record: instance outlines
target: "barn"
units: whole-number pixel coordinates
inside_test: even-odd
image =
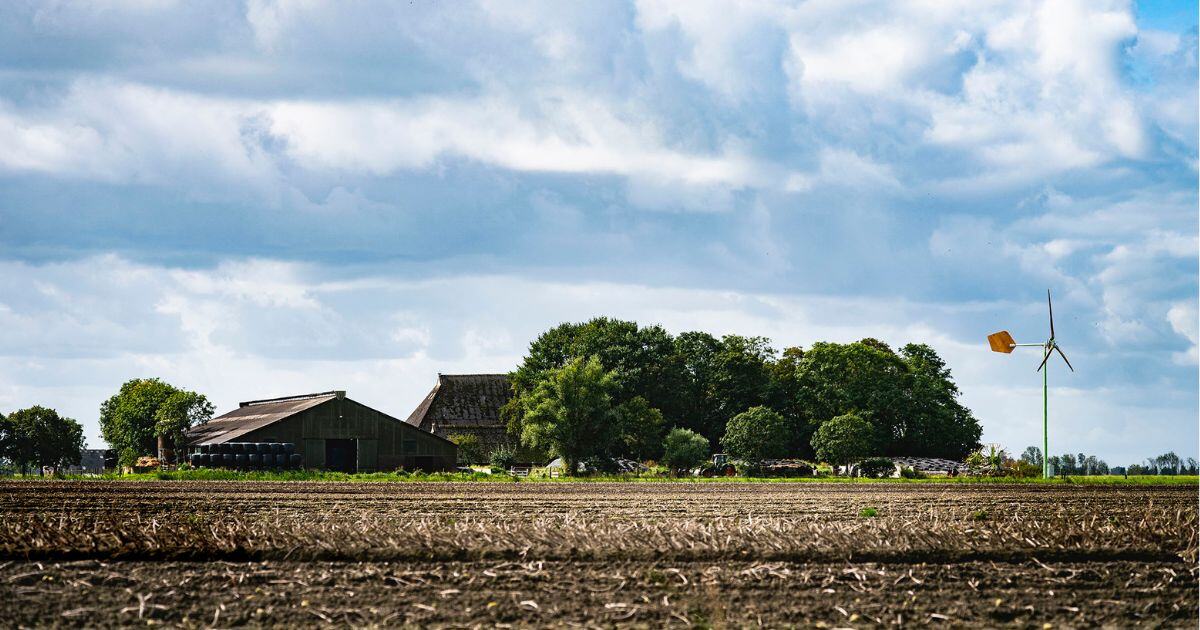
[[[238,408],[195,427],[188,433],[190,447],[242,442],[275,442],[294,443],[305,468],[353,472],[391,471],[400,468],[411,470],[443,470],[455,468],[458,449],[452,442],[346,397],[344,390],[302,395],[242,402]]]
[[[512,442],[501,414],[501,409],[514,395],[507,374],[439,374],[437,382],[427,396],[405,421],[409,424],[442,437],[454,435],[475,435],[485,450],[489,451],[500,445]]]

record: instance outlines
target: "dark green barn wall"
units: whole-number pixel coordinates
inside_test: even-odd
[[[247,434],[238,441],[278,441],[295,443],[306,468],[322,468],[325,464],[325,439],[355,439],[357,443],[359,472],[391,471],[398,468],[413,469],[451,469],[456,465],[457,451],[453,444],[392,417],[349,399],[342,398],[331,400],[268,426]]]

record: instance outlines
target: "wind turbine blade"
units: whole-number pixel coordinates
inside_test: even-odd
[[[1044,358],[1040,365],[1038,367],[1036,371],[1041,371],[1046,364],[1048,360],[1051,355],[1050,351],[1046,350]]]
[[[1066,363],[1073,373],[1074,371],[1073,367],[1065,355],[1056,344],[1053,349],[1058,352],[1062,358]]]
[[[1051,296],[1050,290],[1048,288],[1047,293],[1049,315],[1050,331],[1050,339],[1053,340],[1055,336],[1052,305]]]

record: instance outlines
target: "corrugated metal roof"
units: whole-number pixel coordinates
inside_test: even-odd
[[[506,374],[483,374],[449,375],[439,374],[438,382],[422,402],[405,421],[428,431],[434,426],[444,429],[451,427],[503,427],[499,409],[513,397],[512,389]]]
[[[250,432],[269,425],[338,397],[343,392],[326,392],[286,398],[244,402],[239,408],[215,418],[190,430],[188,436],[190,445],[215,444],[233,441]]]

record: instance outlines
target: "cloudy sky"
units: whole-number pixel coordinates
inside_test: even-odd
[[[508,371],[537,333],[559,322],[609,315],[685,330],[767,335],[780,347],[874,336],[892,343],[929,342],[944,355],[990,440],[1018,451],[1040,441],[1040,382],[1036,352],[1006,356],[988,352],[984,336],[1005,327],[1021,342],[1045,339],[1045,289],[1055,290],[1058,337],[1079,372],[1052,364],[1052,451],[1085,451],[1122,465],[1165,451],[1197,454],[1197,23],[1195,2],[848,0],[712,2],[428,2],[13,0],[0,10],[0,412],[43,403],[82,421],[91,446],[99,446],[98,405],[128,378],[155,376],[206,394],[224,411],[240,400],[333,389],[398,416],[406,416],[442,373]]]

